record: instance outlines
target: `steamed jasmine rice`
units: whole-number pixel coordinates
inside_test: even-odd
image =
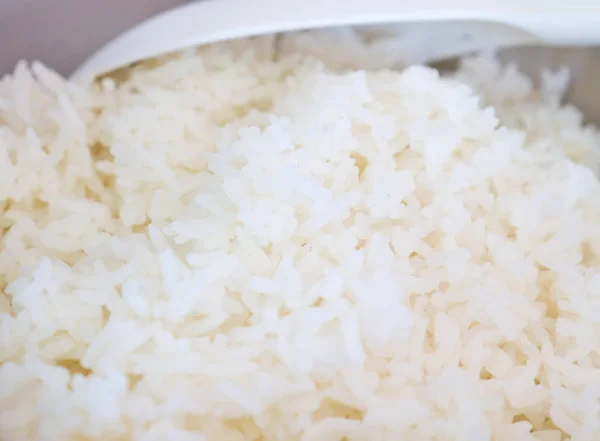
[[[457,74],[444,78],[428,67],[395,68],[399,60],[378,54],[384,65],[368,65],[368,50],[346,45],[346,65],[338,51],[330,64],[322,49],[336,46],[333,40],[304,34],[277,42],[269,37],[212,46],[139,65],[124,74],[88,86],[68,83],[39,64],[21,65],[0,83],[0,439],[4,441],[142,440],[147,441],[376,441],[595,441],[600,437],[600,133],[583,125],[580,112],[559,102],[568,80],[564,72],[544,72],[536,86],[516,69],[485,56],[464,60]]]

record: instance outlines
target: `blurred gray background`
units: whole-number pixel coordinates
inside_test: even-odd
[[[113,38],[134,25],[157,13],[186,2],[185,0],[0,0],[0,76],[12,71],[19,59],[39,60],[63,74],[68,75],[91,54]]]

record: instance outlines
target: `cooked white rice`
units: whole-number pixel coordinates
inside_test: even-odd
[[[467,60],[454,78],[441,78],[436,71],[419,66],[401,70],[342,70],[303,51],[313,43],[305,37],[283,41],[277,54],[271,37],[211,46],[135,67],[125,80],[106,79],[92,87],[70,84],[40,65],[21,65],[0,83],[0,437],[4,441],[140,440],[147,441],[336,441],[340,440],[467,441],[598,441],[600,437],[600,134],[584,125],[578,110],[558,104],[567,79],[563,72],[543,74],[540,89],[514,69],[485,56]]]

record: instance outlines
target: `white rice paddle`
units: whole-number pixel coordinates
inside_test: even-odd
[[[600,45],[600,3],[596,0],[576,0],[570,3],[558,0],[324,0],[207,0],[193,2],[158,15],[119,36],[87,60],[71,77],[76,80],[90,79],[142,60],[198,45],[238,38],[288,31],[349,25],[405,23],[410,32],[429,33],[428,43],[415,56],[414,63],[426,63],[462,55],[477,50],[520,45],[542,44],[553,45]]]

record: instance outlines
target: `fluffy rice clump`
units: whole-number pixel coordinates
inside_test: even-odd
[[[126,441],[327,441],[394,440],[417,441],[598,441],[600,430],[600,134],[584,125],[577,110],[559,105],[564,77],[545,73],[539,88],[513,68],[484,57],[469,59],[451,79],[423,66],[400,70],[336,68],[298,49],[275,54],[273,39],[263,38],[202,48],[137,66],[120,79],[108,78],[92,86],[70,84],[40,65],[21,65],[0,83],[0,435],[2,441]]]

